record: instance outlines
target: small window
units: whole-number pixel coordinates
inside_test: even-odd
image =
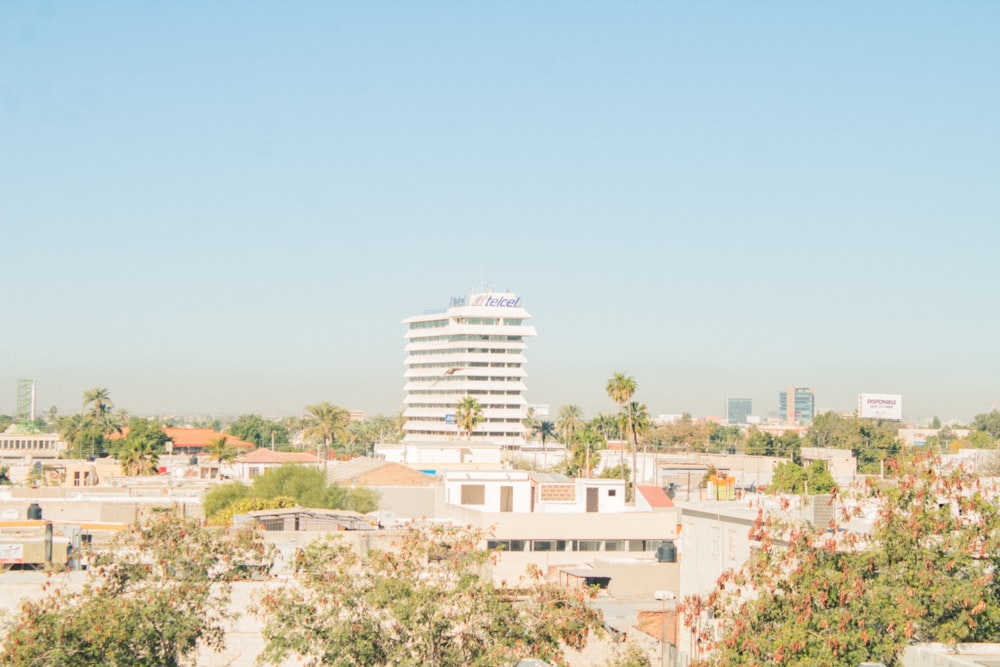
[[[485,485],[479,484],[466,484],[461,486],[461,504],[466,505],[485,505]]]
[[[609,497],[613,497],[617,495],[617,490],[615,489],[609,489],[608,491],[608,495]]]

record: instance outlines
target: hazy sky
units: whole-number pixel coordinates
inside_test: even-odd
[[[0,342],[0,413],[14,410],[16,377],[36,378],[39,407],[76,411],[86,388],[105,385],[118,405],[138,413],[294,413],[321,399],[375,413],[402,409],[404,317],[441,306],[481,281],[520,293],[540,335],[528,344],[529,401],[612,411],[603,386],[614,371],[635,376],[640,400],[656,413],[721,414],[725,396],[751,396],[756,415],[775,411],[781,386],[812,385],[820,408],[853,409],[858,391],[903,393],[905,417],[970,418],[1000,399],[1000,267],[1000,2],[301,2],[0,2],[0,270],[4,300]]]

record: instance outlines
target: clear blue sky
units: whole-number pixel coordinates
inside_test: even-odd
[[[36,378],[40,406],[75,412],[85,389],[105,385],[118,405],[138,413],[296,413],[317,400],[391,414],[402,408],[403,317],[445,304],[485,278],[522,295],[540,335],[529,346],[529,401],[611,411],[603,384],[614,371],[632,374],[651,413],[721,414],[724,396],[752,396],[755,414],[773,412],[784,384],[814,385],[819,408],[853,409],[859,391],[903,393],[906,417],[970,418],[1000,398],[1000,268],[1000,3],[580,2],[6,2],[0,3],[0,267],[4,304],[0,340],[0,412],[13,412],[16,377]]]

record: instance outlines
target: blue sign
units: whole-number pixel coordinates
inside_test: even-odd
[[[449,413],[445,415],[445,423],[448,424],[455,424],[456,422],[456,414],[454,413]]]

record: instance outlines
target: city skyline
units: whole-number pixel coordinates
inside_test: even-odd
[[[137,413],[298,414],[317,400],[392,415],[403,408],[404,317],[446,305],[482,281],[520,294],[538,332],[526,351],[527,401],[614,412],[603,386],[616,371],[633,376],[650,413],[722,415],[726,396],[747,396],[761,416],[777,410],[779,390],[792,384],[815,387],[817,409],[854,410],[859,392],[902,394],[905,420],[971,418],[1000,400],[994,249],[1000,239],[1000,89],[998,4],[809,6],[681,3],[325,4],[82,5],[25,2],[0,5],[0,219],[4,234],[5,323],[0,332],[0,413],[14,412],[16,378],[36,379],[39,410],[78,411],[85,389],[107,386],[116,404]]]

